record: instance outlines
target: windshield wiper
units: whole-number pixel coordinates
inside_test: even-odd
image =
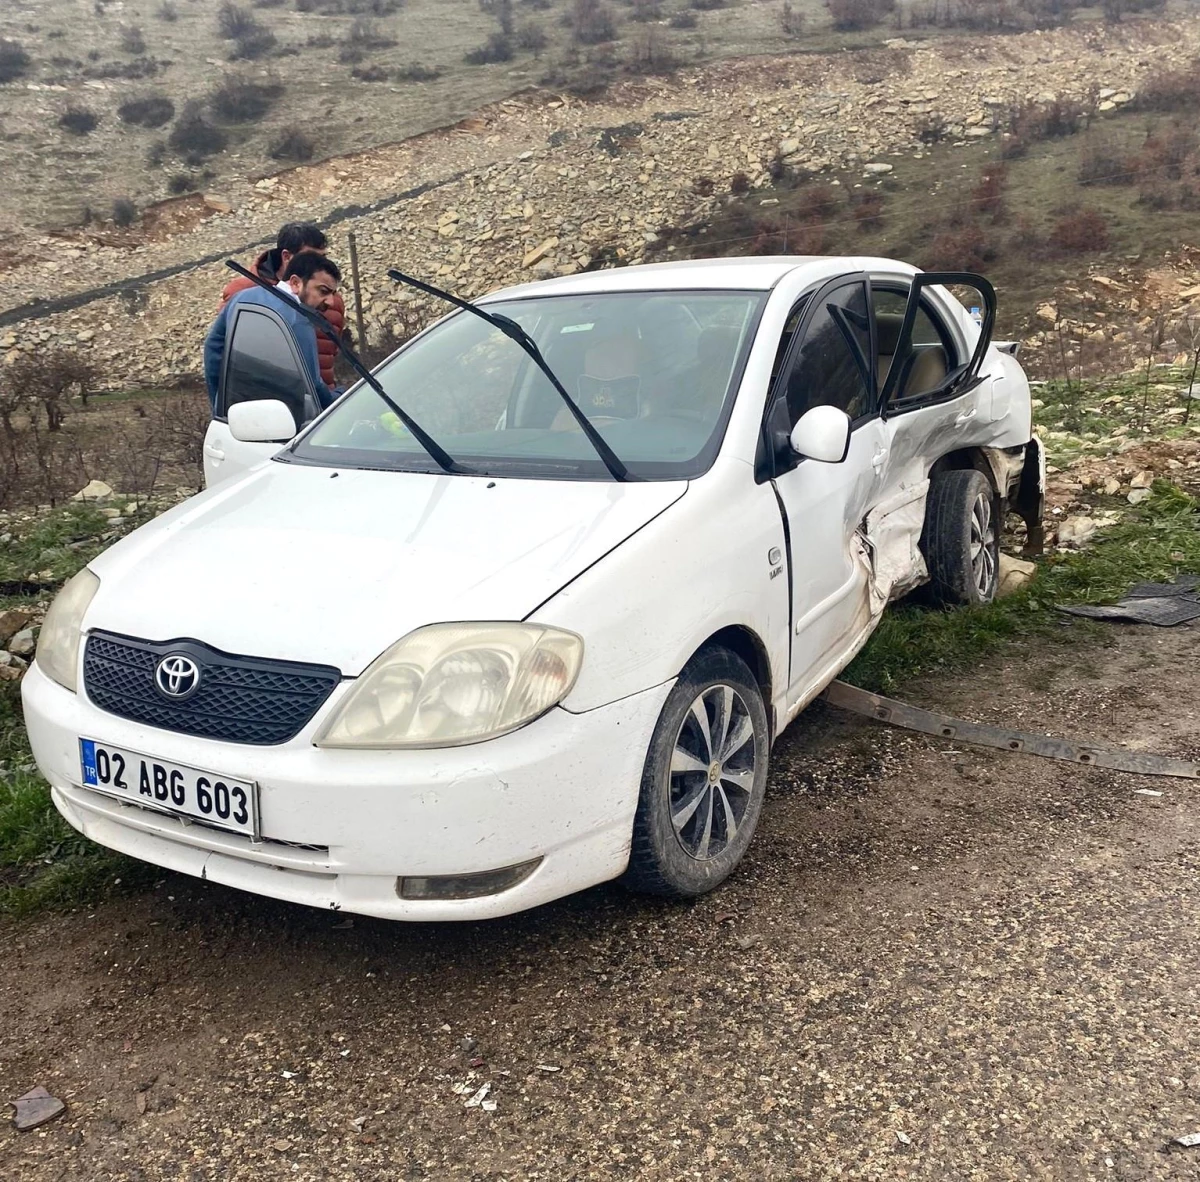
[[[313,323],[315,328],[330,338],[359,377],[375,392],[444,471],[451,474],[475,474],[472,470],[458,463],[395,402],[353,352],[325,317],[294,298],[279,291],[276,287],[233,260],[226,260],[226,266],[265,290],[271,292],[281,301],[298,310]]]
[[[632,479],[625,465],[609,446],[592,423],[587,418],[549,367],[536,343],[517,322],[502,314],[489,312],[466,300],[414,278],[396,269],[388,269],[387,276],[396,282],[409,285],[452,304],[486,321],[520,346],[552,384],[614,480],[624,482]]]

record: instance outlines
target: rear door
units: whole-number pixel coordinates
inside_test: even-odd
[[[239,475],[274,455],[288,439],[264,443],[234,440],[228,426],[228,408],[241,402],[268,399],[283,401],[292,412],[296,432],[316,415],[320,407],[290,329],[273,310],[257,305],[241,305],[232,310],[221,373],[216,410],[205,437],[203,465],[206,487]]]
[[[925,578],[924,562],[919,549],[931,468],[939,458],[958,449],[987,444],[994,434],[991,376],[980,373],[994,323],[995,295],[986,279],[964,273],[926,273],[911,277],[872,275],[871,302],[877,341],[877,368],[880,374],[884,448],[886,453],[879,498],[867,522],[867,534],[874,553],[878,593],[893,597]],[[951,284],[970,287],[979,293],[980,321],[977,329],[962,309],[942,288]]]

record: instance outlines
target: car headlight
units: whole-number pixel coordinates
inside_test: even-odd
[[[36,662],[45,674],[72,692],[76,692],[78,659],[82,620],[87,609],[100,585],[98,577],[85,567],[69,580],[52,603],[46,615],[39,636],[36,651]]]
[[[555,706],[570,690],[579,671],[583,650],[582,638],[563,630],[525,623],[451,623],[426,626],[406,636],[377,659],[355,683],[315,740],[317,747],[360,748],[400,748],[456,746],[482,741],[519,728]]]

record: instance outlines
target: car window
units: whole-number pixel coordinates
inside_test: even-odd
[[[549,296],[486,305],[489,310],[512,318],[530,335],[570,396],[633,475],[646,479],[687,477],[704,471],[714,458],[766,296],[765,292],[670,291]],[[381,385],[453,458],[476,471],[509,475],[610,479],[591,444],[551,382],[516,343],[481,318],[457,312],[411,343],[376,372]],[[425,470],[430,458],[373,391],[361,386],[351,391],[291,452],[292,457],[318,462]]]
[[[265,309],[242,307],[236,309],[226,348],[226,361],[218,405],[219,417],[227,416],[229,407],[242,402],[271,399],[283,401],[292,412],[298,428],[316,416],[316,402],[289,331],[277,317]]]
[[[843,410],[855,421],[872,412],[874,399],[869,357],[870,337],[865,288],[861,282],[845,285],[826,295],[808,323],[798,348],[793,351],[785,381],[789,426],[794,425],[807,410],[817,405],[831,405]]]
[[[908,362],[902,385],[897,385],[890,395],[892,401],[908,401],[935,390],[954,366],[956,361],[949,335],[939,323],[923,301],[917,308],[912,331],[913,356]],[[872,288],[872,303],[876,324],[877,355],[876,359],[879,387],[883,388],[893,363],[908,299],[908,293],[895,290]]]

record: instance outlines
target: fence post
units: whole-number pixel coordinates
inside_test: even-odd
[[[348,237],[352,283],[354,299],[356,328],[357,332],[356,350],[360,355],[365,351],[367,344],[363,317],[356,237],[354,232],[350,230]]]

